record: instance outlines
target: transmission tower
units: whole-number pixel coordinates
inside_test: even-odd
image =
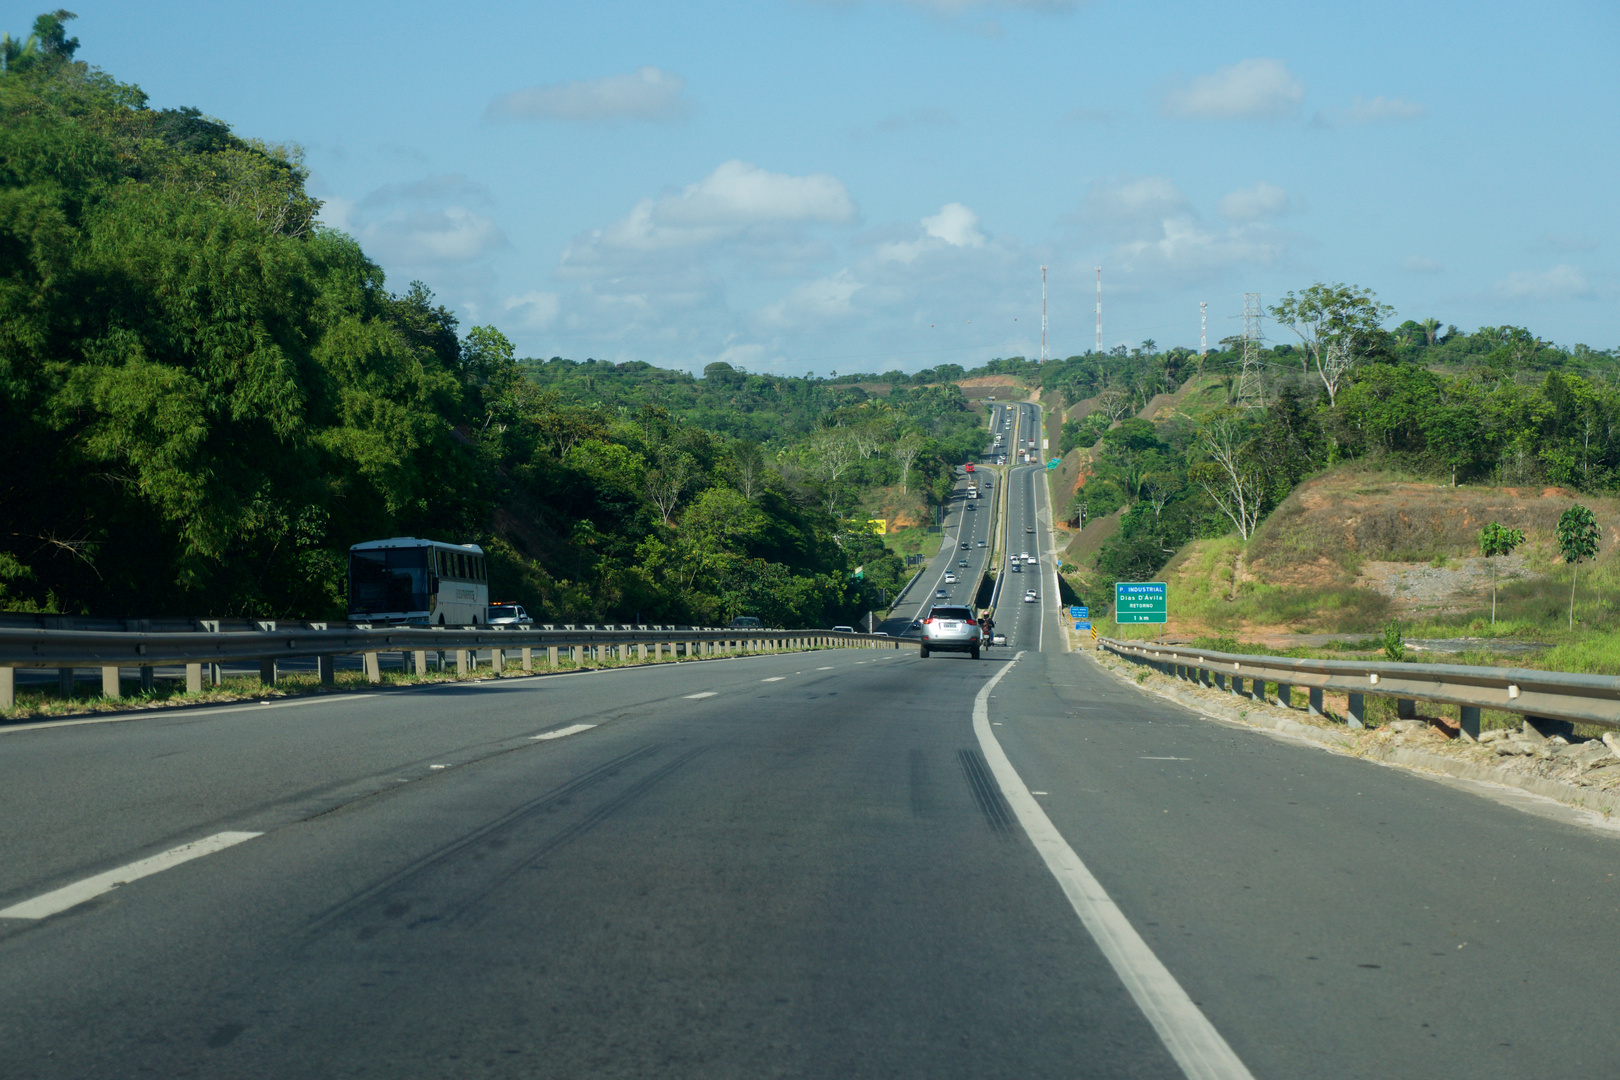
[[[1096,267],[1097,281],[1096,304],[1096,332],[1095,351],[1100,355],[1103,350],[1102,327],[1102,310],[1101,267]]]
[[[1040,359],[1043,364],[1049,360],[1048,343],[1047,297],[1047,289],[1046,278],[1047,268],[1044,264],[1041,268],[1042,294],[1041,334],[1041,355]]]
[[[1263,338],[1261,293],[1245,293],[1242,365],[1237,395],[1238,405],[1257,407],[1263,405],[1261,342]]]

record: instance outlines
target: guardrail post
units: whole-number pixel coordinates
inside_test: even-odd
[[[532,647],[524,647],[521,651],[521,661],[522,669],[526,672],[530,672],[533,670],[532,659]]]
[[[154,688],[155,684],[154,669],[149,665],[139,667],[139,683],[141,692],[151,692]]]
[[[413,665],[415,674],[419,677],[426,675],[428,670],[427,661],[427,650],[413,650]],[[527,661],[527,650],[525,650],[525,658]]]
[[[460,675],[467,675],[469,668],[469,650],[463,649],[455,649],[457,674]],[[375,654],[368,654],[368,674],[370,669],[369,666],[370,662],[369,658]]]
[[[335,686],[335,657],[330,653],[317,656],[317,666],[320,684],[324,686]]]
[[[1313,687],[1308,689],[1308,714],[1312,716],[1322,716],[1324,707],[1323,689]]]
[[[648,648],[646,643],[642,642],[636,645],[638,652],[638,659],[643,662],[646,661],[648,653]]]
[[[1218,671],[1213,672],[1213,682],[1215,687],[1223,691],[1227,690],[1227,678],[1224,672]]]
[[[1573,724],[1567,721],[1524,715],[1524,734],[1533,741],[1545,740],[1555,735],[1570,736],[1573,732]]]
[[[203,665],[199,662],[186,664],[186,690],[188,694],[201,694],[203,687]]]
[[[1352,728],[1363,728],[1365,724],[1365,697],[1363,693],[1353,692],[1347,695],[1347,711],[1346,718],[1348,726]]]
[[[1251,696],[1254,701],[1258,703],[1265,703],[1267,699],[1265,693],[1266,682],[1262,679],[1256,678],[1251,681]]]
[[[368,682],[373,684],[381,682],[380,656],[376,651],[363,653],[363,663],[365,675]]]
[[[101,668],[102,680],[102,696],[115,699],[121,697],[120,670],[117,666],[105,666]]]
[[[504,671],[505,652],[504,648],[492,647],[491,652],[491,662],[492,670],[498,674]]]
[[[1284,683],[1276,683],[1276,692],[1278,703],[1284,707],[1292,707],[1291,696],[1291,685]]]
[[[551,669],[556,669],[559,665],[559,651],[558,646],[547,646],[547,666]]]
[[[58,687],[59,695],[65,699],[71,699],[74,691],[74,669],[70,667],[63,667],[58,669]]]
[[[1472,706],[1461,706],[1459,720],[1461,731],[1471,739],[1477,742],[1480,732],[1481,708]]]
[[[1230,681],[1230,692],[1239,696],[1244,696],[1243,678],[1238,675],[1232,675]]]
[[[8,666],[0,667],[0,709],[12,709],[15,705],[15,668]]]
[[[1396,698],[1396,704],[1397,718],[1404,719],[1414,719],[1416,716],[1416,702],[1414,699]]]
[[[278,674],[277,662],[273,659],[261,659],[260,664],[260,681],[262,685],[269,686],[276,685]]]

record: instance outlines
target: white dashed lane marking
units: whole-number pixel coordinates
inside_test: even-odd
[[[716,696],[717,692],[707,691],[686,695],[685,699],[693,700]]]
[[[786,677],[779,676],[777,677],[770,677],[762,679],[761,682],[769,683],[779,681],[783,681]]]
[[[542,733],[531,737],[531,741],[550,740],[561,738],[593,728],[597,725],[581,723]]]
[[[144,877],[152,875],[197,858],[211,854],[260,835],[260,832],[221,832],[126,865],[79,881],[1,910],[0,918],[23,919],[41,919],[61,912]]]

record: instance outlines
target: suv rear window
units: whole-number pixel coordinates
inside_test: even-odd
[[[944,606],[936,606],[931,609],[930,618],[949,619],[967,621],[973,621],[974,617],[971,609],[966,607]]]

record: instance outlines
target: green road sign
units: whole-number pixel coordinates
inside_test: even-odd
[[[1116,623],[1165,623],[1167,619],[1167,587],[1165,583],[1139,583],[1117,582],[1116,587]]]

